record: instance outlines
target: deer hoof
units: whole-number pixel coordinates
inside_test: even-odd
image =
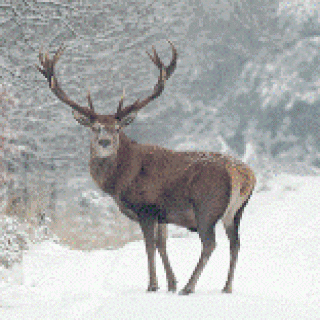
[[[168,292],[176,292],[177,287],[177,283],[175,282],[171,282],[173,283],[168,284]]]
[[[232,288],[228,287],[224,287],[222,291],[224,293],[232,293]]]
[[[186,288],[182,289],[179,293],[179,295],[190,295],[188,294],[195,293],[193,292],[195,291],[190,288]]]
[[[147,292],[155,292],[160,288],[157,286],[149,286],[147,290]]]
[[[172,287],[170,287],[168,288],[168,292],[172,292],[172,293],[176,292],[176,286]]]

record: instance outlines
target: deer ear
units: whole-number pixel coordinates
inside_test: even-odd
[[[72,112],[75,119],[79,124],[86,126],[91,126],[92,124],[91,119],[83,115],[77,111],[75,110],[72,111]]]
[[[127,126],[133,122],[136,117],[137,113],[138,112],[132,112],[126,116],[125,117],[121,119],[120,123],[120,127],[123,128]]]

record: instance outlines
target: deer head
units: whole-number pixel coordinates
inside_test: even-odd
[[[87,96],[88,102],[88,107],[83,107],[69,98],[60,86],[56,77],[54,68],[65,48],[61,45],[51,60],[48,51],[44,56],[40,49],[39,58],[42,68],[37,65],[37,68],[45,77],[48,81],[51,90],[61,101],[70,106],[73,110],[73,114],[76,120],[82,125],[89,127],[91,130],[91,149],[95,156],[103,158],[116,155],[119,148],[119,135],[120,131],[134,120],[138,112],[150,102],[160,96],[165,87],[165,82],[173,73],[176,67],[177,57],[177,52],[172,42],[168,40],[171,47],[173,56],[170,64],[166,67],[159,57],[154,47],[152,47],[153,55],[147,53],[150,58],[160,71],[160,75],[151,95],[148,96],[142,100],[137,99],[133,104],[123,107],[124,97],[125,93],[124,90],[115,114],[107,115],[102,115],[95,112],[89,91]]]

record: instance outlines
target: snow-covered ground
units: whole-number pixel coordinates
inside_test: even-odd
[[[320,319],[320,177],[309,177],[287,176],[282,175],[273,180],[270,191],[256,193],[249,204],[241,222],[241,249],[235,277],[233,295],[220,293],[226,279],[229,260],[228,243],[221,224],[217,224],[217,239],[218,245],[198,283],[195,294],[183,296],[166,292],[166,283],[163,269],[159,257],[157,261],[159,283],[162,289],[156,293],[146,293],[147,281],[147,267],[145,251],[143,242],[130,243],[120,250],[105,250],[89,252],[75,251],[51,242],[47,242],[34,246],[24,257],[23,264],[14,268],[12,275],[17,278],[12,282],[2,281],[0,288],[0,319],[45,319],[216,319]],[[197,262],[200,251],[200,241],[194,237],[189,238],[169,239],[168,244],[169,256],[181,288],[185,284]]]

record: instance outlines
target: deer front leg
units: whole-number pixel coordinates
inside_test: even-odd
[[[142,230],[144,236],[148,261],[149,281],[149,283],[147,291],[156,291],[159,289],[157,281],[155,263],[156,240],[156,230],[158,225],[154,218],[149,217],[145,217],[139,219],[140,226]]]

